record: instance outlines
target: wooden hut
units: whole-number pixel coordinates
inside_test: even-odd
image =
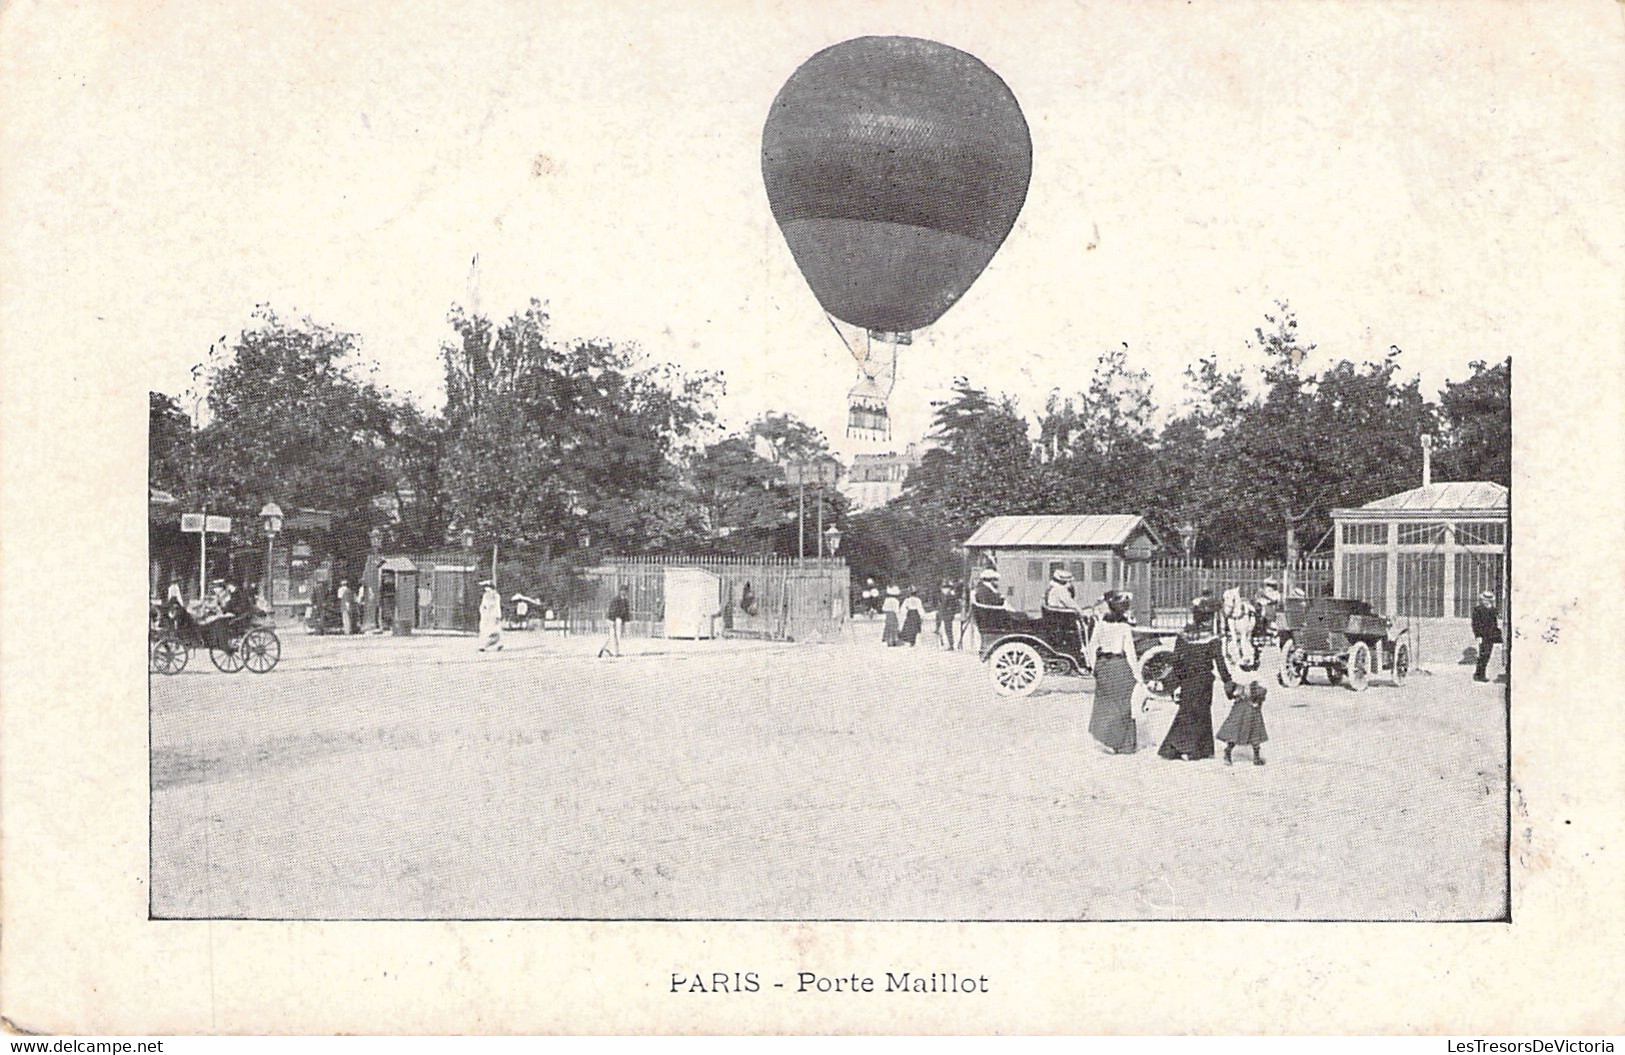
[[[987,521],[962,544],[971,558],[972,573],[989,566],[996,567],[1012,607],[1034,613],[1040,610],[1047,584],[1055,569],[1066,568],[1075,577],[1077,600],[1086,606],[1098,602],[1109,589],[1128,589],[1150,602],[1150,562],[1163,543],[1141,515],[1066,515],[1062,516],[998,516]]]

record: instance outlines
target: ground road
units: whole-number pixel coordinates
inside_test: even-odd
[[[829,644],[630,642],[622,660],[595,660],[596,641],[510,633],[505,652],[480,655],[469,638],[313,638],[289,631],[281,665],[269,675],[218,674],[201,654],[181,676],[152,678],[153,908],[156,917],[305,918],[1172,919],[1465,919],[1499,917],[1506,900],[1507,787],[1503,685],[1473,684],[1468,667],[1437,668],[1397,689],[1376,681],[1364,694],[1316,684],[1290,690],[1271,684],[1265,765],[1169,762],[1153,753],[1174,713],[1165,701],[1141,719],[1142,753],[1120,758],[1098,752],[1088,735],[1089,685],[1051,679],[1051,690],[1020,701],[995,698],[974,654],[881,647],[878,624],[859,621],[851,638]]]

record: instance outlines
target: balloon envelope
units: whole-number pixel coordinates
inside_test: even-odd
[[[976,57],[939,43],[909,37],[862,37],[820,51],[794,72],[773,103],[763,134],[762,172],[771,208],[800,269],[826,312],[850,324],[893,334],[911,331],[934,322],[969,289],[1012,229],[1025,198],[1031,175],[1031,135],[1009,86]]]

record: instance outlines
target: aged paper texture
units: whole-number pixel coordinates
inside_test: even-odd
[[[0,13],[0,821],[0,1008],[10,1029],[51,1033],[1616,1033],[1625,1030],[1622,716],[1620,525],[1625,522],[1625,6],[1608,0],[1482,4],[1144,3],[482,3],[8,4]],[[1137,873],[1077,876],[1080,886],[1144,899],[1137,921],[958,922],[927,910],[863,916],[867,897],[912,905],[907,891],[825,888],[850,862],[813,866],[807,890],[857,908],[845,923],[784,918],[731,857],[706,860],[722,905],[765,904],[776,921],[475,919],[500,891],[476,858],[412,902],[303,922],[292,889],[231,885],[242,861],[202,857],[237,784],[203,781],[182,790],[205,826],[188,828],[154,805],[147,672],[146,391],[181,392],[213,343],[264,304],[358,333],[398,391],[434,393],[446,310],[454,301],[504,315],[545,297],[564,333],[635,340],[654,357],[727,374],[730,415],[816,405],[827,434],[842,429],[850,366],[802,285],[761,192],[761,127],[779,84],[819,49],[869,33],[926,37],[972,52],[1010,84],[1032,131],[1032,181],[1024,213],[979,286],[903,359],[892,419],[899,438],[924,434],[935,394],[966,373],[1033,403],[1062,382],[1081,390],[1095,355],[1129,341],[1173,399],[1183,367],[1211,351],[1239,350],[1277,299],[1289,300],[1324,355],[1370,362],[1398,343],[1429,397],[1473,360],[1513,362],[1510,768],[1506,829],[1467,849],[1466,871],[1493,887],[1510,836],[1511,922],[1404,922],[1460,918],[1456,889],[1372,921],[1240,922],[1249,900],[1207,922],[1158,917],[1210,894]],[[970,993],[801,992],[802,977],[879,979],[900,972],[978,980]],[[151,888],[187,840],[205,889],[246,906],[219,912]],[[239,673],[239,689],[198,721],[299,721],[256,704],[259,681]],[[1443,815],[1431,831],[1389,847],[1396,875],[1474,822]],[[1287,797],[1323,804],[1340,789],[1291,785],[1296,745],[1277,735],[1268,774]],[[882,743],[860,745],[867,779],[907,781]],[[1251,862],[1258,895],[1301,881],[1287,863]],[[1043,835],[1064,853],[1112,834],[1059,824]],[[350,847],[334,848],[332,891],[363,883]],[[1189,854],[1217,853],[1239,834],[1217,827],[1189,833]],[[551,701],[619,705],[585,683],[549,687]],[[437,775],[378,766],[375,780],[420,789]],[[293,840],[323,816],[285,815],[265,823]],[[1349,906],[1381,902],[1380,882],[1335,894]],[[1339,693],[1314,707],[1357,714],[1361,697]],[[255,863],[276,873],[278,846],[259,844]],[[650,779],[624,758],[606,779]]]

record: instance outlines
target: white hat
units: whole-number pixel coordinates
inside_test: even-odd
[[[980,578],[985,581],[1000,578],[999,572],[993,568],[986,568],[980,574]]]
[[[1071,582],[1073,578],[1072,573],[1063,567],[1054,571],[1052,575],[1052,580],[1061,583]]]
[[[888,596],[899,596],[899,589],[895,586],[888,586],[885,591]]]

